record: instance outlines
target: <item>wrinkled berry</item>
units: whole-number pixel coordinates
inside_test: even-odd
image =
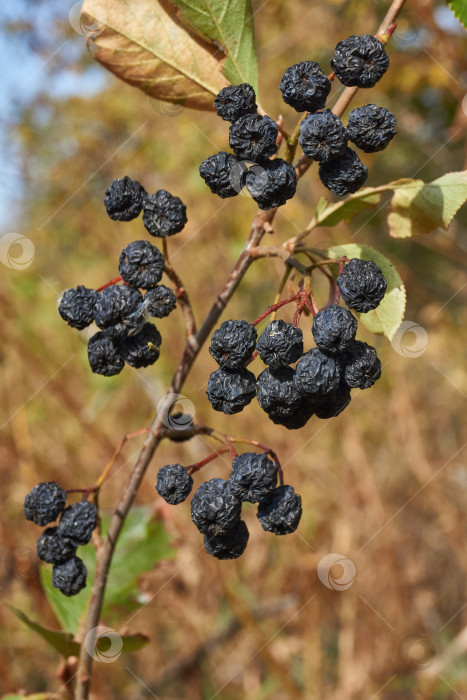
[[[331,90],[331,83],[320,68],[319,64],[313,61],[305,61],[288,67],[281,80],[280,87],[283,100],[299,112],[306,111],[313,112],[324,108],[328,96]]]
[[[142,208],[142,201],[145,191],[139,182],[131,180],[127,175],[122,178],[114,180],[108,189],[106,189],[104,203],[109,217],[114,220],[125,221],[129,221],[139,216]]]
[[[338,416],[348,405],[351,399],[350,389],[343,380],[337,391],[330,393],[325,401],[320,401],[315,407],[315,413],[318,418],[323,419],[327,419]]]
[[[89,339],[88,346],[88,359],[92,372],[105,376],[113,376],[120,373],[124,366],[124,361],[120,353],[119,348],[115,340],[105,332],[98,332]]]
[[[208,534],[204,535],[204,545],[207,553],[221,560],[234,559],[239,557],[245,551],[249,537],[248,529],[244,521],[241,520],[236,523],[224,535],[216,535]]]
[[[229,482],[220,478],[215,478],[201,484],[194,495],[191,502],[191,516],[194,523],[202,534],[223,535],[239,521],[241,512],[241,501],[234,496],[230,491]]]
[[[229,142],[232,149],[239,158],[253,161],[274,155],[278,149],[276,142],[278,135],[278,126],[270,117],[253,114],[247,114],[239,119],[230,126],[229,133]]]
[[[276,370],[268,368],[261,373],[257,380],[257,397],[259,405],[266,413],[278,416],[290,416],[295,412],[301,402],[301,397],[295,385],[295,373],[293,369],[287,367]]]
[[[83,562],[79,557],[74,556],[64,562],[55,564],[53,568],[52,577],[52,585],[65,595],[69,597],[78,594],[86,585],[87,570]]]
[[[26,520],[32,521],[37,525],[42,526],[55,521],[64,508],[66,500],[66,492],[54,481],[38,483],[26,496],[24,502],[24,513]]]
[[[251,357],[255,349],[257,337],[257,332],[254,326],[247,322],[242,320],[228,320],[223,322],[219,328],[215,330],[211,338],[211,344],[208,351],[220,366],[230,369],[240,369]]]
[[[313,348],[302,356],[296,367],[295,374],[295,383],[298,390],[302,395],[314,401],[318,401],[324,399],[330,394],[334,392],[338,389],[340,382],[340,371],[338,362],[331,356],[325,354],[317,348]]]
[[[241,500],[253,503],[260,501],[270,490],[276,486],[277,480],[277,465],[264,453],[260,453],[249,452],[240,455],[233,460],[232,469],[229,479],[230,489],[231,493]]]
[[[301,330],[293,325],[282,320],[274,320],[264,329],[260,336],[256,345],[256,348],[261,359],[266,364],[273,370],[290,365],[300,358],[303,352],[303,334]]]
[[[292,486],[280,486],[271,491],[260,501],[257,516],[264,530],[271,532],[277,535],[284,535],[294,532],[297,528],[301,518],[302,513],[301,496],[296,494]]]
[[[235,155],[222,151],[207,158],[199,167],[200,175],[213,193],[224,199],[235,196],[240,193],[244,185],[243,177],[246,170],[246,165],[238,160]]]
[[[100,293],[99,298],[94,309],[94,319],[98,327],[102,329],[108,329],[113,326],[120,324],[129,316],[137,310],[142,302],[143,298],[140,292],[131,286],[114,284],[107,287]]]
[[[162,254],[157,248],[147,241],[143,240],[139,240],[131,243],[121,252],[119,263],[119,271],[123,280],[132,286],[143,289],[148,289],[156,285],[161,279],[163,274],[165,262]]]
[[[322,183],[332,192],[340,197],[355,192],[361,188],[367,179],[368,169],[361,161],[357,154],[352,149],[347,148],[342,155],[335,157],[331,161],[320,164],[318,173]]]
[[[299,142],[306,156],[320,162],[327,162],[336,157],[343,154],[347,146],[348,139],[345,127],[337,116],[331,110],[327,109],[323,111],[309,115],[301,122],[300,129]]]
[[[158,471],[156,489],[160,496],[168,503],[172,505],[176,505],[182,502],[187,498],[191,491],[193,486],[193,480],[186,468],[179,464],[165,465]]]
[[[368,34],[358,36],[351,36],[337,44],[331,63],[333,70],[340,82],[347,86],[354,86],[362,88],[371,88],[379,81],[389,67],[389,58],[381,41],[377,38]]]
[[[365,389],[371,387],[381,376],[381,363],[377,355],[375,348],[362,341],[356,341],[351,347],[341,358],[341,362],[343,366],[343,376],[344,380],[349,387],[354,388]]]
[[[229,86],[222,89],[218,94],[214,102],[217,113],[222,119],[233,123],[241,117],[247,114],[255,114],[257,111],[255,89],[247,83],[242,84]]]
[[[313,320],[312,331],[313,337],[317,346],[322,352],[334,355],[344,352],[351,347],[355,339],[358,324],[356,319],[346,308],[333,304],[317,313]]]
[[[226,414],[230,415],[242,411],[244,407],[250,403],[255,396],[256,392],[256,380],[253,373],[243,368],[239,370],[231,370],[221,367],[210,375],[206,394],[214,410],[221,411]]]
[[[384,296],[387,288],[387,282],[379,266],[375,262],[353,258],[345,266],[342,272],[337,279],[337,284],[340,290],[341,296],[348,307],[359,312],[365,313],[378,307]]]
[[[155,363],[159,357],[162,338],[156,327],[150,323],[145,323],[140,332],[136,334],[123,339],[119,346],[120,353],[124,360],[132,367],[139,368],[146,367]]]
[[[39,559],[48,563],[60,563],[74,556],[77,547],[69,540],[61,536],[58,527],[47,527],[39,537],[36,544],[36,549]]]
[[[97,522],[97,509],[95,505],[88,501],[79,501],[68,507],[63,511],[58,528],[58,533],[62,537],[67,539],[76,546],[89,543],[93,530],[96,526]]]
[[[165,190],[161,189],[154,194],[147,194],[143,199],[143,222],[146,228],[151,235],[164,238],[175,234],[181,231],[184,227],[187,221],[186,210],[186,206],[179,197],[174,196]]]
[[[278,158],[252,166],[244,176],[245,185],[249,193],[258,205],[260,209],[267,210],[281,206],[288,200],[295,195],[297,184],[297,177],[295,169],[292,164],[285,161],[279,158]]]
[[[60,299],[58,310],[60,316],[70,326],[81,330],[90,325],[93,320],[94,308],[99,297],[99,293],[95,290],[86,288],[85,286],[80,285],[75,288],[68,289],[64,291]]]
[[[159,318],[167,317],[176,307],[177,301],[175,293],[167,287],[163,285],[157,285],[157,286],[147,291],[144,297],[143,304],[145,310],[149,316]]]
[[[349,114],[349,119],[347,127],[348,138],[359,148],[367,153],[371,153],[383,150],[397,133],[395,127],[396,120],[394,114],[386,109],[373,104],[362,107],[353,109]]]

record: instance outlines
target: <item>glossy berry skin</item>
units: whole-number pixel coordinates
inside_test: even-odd
[[[276,486],[277,482],[277,464],[269,458],[267,454],[261,453],[248,452],[240,455],[234,459],[232,466],[232,471],[229,478],[230,492],[242,501],[253,503],[260,501],[268,492]]]
[[[136,289],[130,286],[124,285],[110,285],[101,292],[98,300],[94,308],[94,319],[98,327],[104,330],[123,323],[125,319],[137,310],[143,300],[141,293]]]
[[[244,186],[243,177],[246,170],[246,165],[238,160],[235,155],[222,151],[207,158],[199,167],[199,171],[202,178],[213,193],[224,199],[235,196],[240,193]]]
[[[157,478],[156,489],[159,495],[168,503],[172,505],[176,505],[186,500],[192,489],[193,485],[193,480],[186,468],[179,464],[165,465],[158,471]]]
[[[232,369],[240,369],[251,357],[254,352],[257,338],[257,332],[254,326],[243,320],[228,320],[223,322],[219,328],[215,330],[211,338],[211,343],[209,350],[211,355],[221,367]]]
[[[122,178],[114,180],[110,187],[106,189],[104,203],[108,214],[111,219],[121,221],[129,221],[139,216],[142,208],[142,201],[145,191],[139,182],[131,180],[127,175]]]
[[[308,115],[302,122],[300,126],[300,134],[298,139],[304,153],[307,157],[319,162],[327,162],[345,152],[347,146],[348,138],[346,130],[339,118],[331,110],[327,109],[322,112]]]
[[[143,199],[143,223],[150,234],[154,236],[164,238],[175,234],[181,231],[187,222],[186,210],[186,206],[179,197],[174,196],[165,190],[162,189],[153,194],[147,194]]]
[[[342,356],[341,361],[343,368],[343,377],[346,384],[352,388],[366,389],[372,386],[381,376],[381,363],[377,355],[375,348],[362,341],[356,341],[349,351]]]
[[[143,304],[144,310],[149,316],[157,318],[163,318],[168,316],[176,307],[177,301],[175,293],[170,289],[163,285],[157,285],[157,286],[147,291],[144,297]]]
[[[87,288],[84,286],[80,285],[75,288],[68,289],[63,292],[59,303],[58,312],[62,319],[66,321],[68,325],[77,329],[82,330],[91,324],[93,320],[94,308],[100,294],[96,290]]]
[[[238,85],[228,86],[221,90],[214,101],[214,103],[218,116],[227,121],[233,123],[241,117],[250,114],[255,114],[257,111],[255,89],[247,83],[243,83]]]
[[[88,544],[91,538],[93,529],[97,526],[97,509],[95,505],[88,501],[79,501],[68,507],[63,511],[58,528],[58,534],[62,537],[67,539],[76,546]]]
[[[123,280],[133,287],[141,289],[148,289],[156,285],[161,279],[163,274],[165,262],[163,255],[157,248],[147,241],[143,240],[131,242],[122,252],[119,261],[119,271]]]
[[[389,67],[389,58],[381,41],[373,36],[366,34],[359,36],[351,36],[337,44],[331,63],[333,70],[340,82],[347,86],[354,86],[362,88],[371,88],[379,81]]]
[[[244,407],[250,403],[255,396],[256,392],[256,380],[253,373],[245,369],[235,370],[231,370],[224,368],[220,368],[210,375],[206,394],[214,410],[230,415],[240,412]]]
[[[244,182],[249,193],[258,205],[260,209],[267,210],[281,206],[288,200],[294,196],[296,192],[297,182],[297,177],[295,169],[292,164],[285,161],[279,158],[278,158],[252,166],[244,176]]]
[[[145,323],[140,332],[133,336],[129,336],[122,341],[119,346],[120,353],[126,363],[133,367],[138,368],[146,367],[155,363],[159,357],[160,353],[160,346],[162,342],[162,336],[154,325],[150,323]]]
[[[349,114],[349,119],[347,127],[348,138],[360,149],[367,153],[373,153],[385,149],[391,140],[397,133],[395,128],[396,120],[394,114],[386,109],[373,104],[362,107],[353,109]]]
[[[229,133],[229,143],[231,148],[240,159],[254,161],[272,156],[276,153],[277,149],[276,141],[278,136],[278,126],[270,117],[253,114],[247,114],[239,119],[230,126]]]
[[[350,389],[343,380],[336,392],[329,394],[325,401],[321,401],[315,408],[315,413],[318,418],[323,419],[327,419],[338,416],[349,404],[351,399]]]
[[[43,526],[56,520],[65,507],[66,497],[66,492],[54,481],[38,483],[26,496],[24,502],[24,513],[26,520],[33,521],[36,525]]]
[[[282,320],[274,320],[264,329],[260,336],[256,345],[256,349],[262,361],[273,370],[288,366],[298,360],[301,356],[303,352],[303,334],[301,330],[293,325]]]
[[[328,162],[320,164],[318,173],[322,183],[326,187],[332,192],[339,196],[344,196],[355,192],[361,188],[367,179],[368,169],[361,161],[357,154],[352,149],[347,148],[341,156],[337,156]]]
[[[292,415],[301,403],[301,397],[295,385],[295,372],[291,368],[287,367],[276,370],[268,368],[261,373],[257,380],[257,397],[260,407],[267,413],[276,416],[288,416]]]
[[[339,388],[341,376],[339,364],[332,356],[324,354],[316,347],[304,354],[301,358],[296,367],[295,376],[295,384],[300,394],[314,401],[321,401]]]
[[[56,588],[63,594],[69,597],[73,596],[79,593],[86,585],[87,570],[83,562],[79,557],[73,556],[65,561],[54,565],[52,575],[52,585]]]
[[[191,516],[194,523],[202,534],[223,535],[240,520],[241,510],[241,501],[230,492],[229,482],[220,478],[215,478],[201,484],[191,500]]]
[[[299,112],[306,111],[313,112],[324,108],[328,96],[331,90],[331,81],[325,76],[318,63],[311,61],[305,61],[288,67],[281,80],[280,88],[284,102],[292,107]]]
[[[362,313],[366,313],[369,311],[378,307],[384,296],[387,288],[387,282],[379,266],[372,261],[365,261],[354,257],[350,262],[346,264],[342,272],[337,279],[337,284],[340,290],[341,296],[348,307]]]
[[[119,374],[122,370],[124,366],[124,361],[121,355],[116,340],[105,332],[99,332],[90,338],[88,345],[88,359],[92,372],[104,376],[113,376]]]
[[[334,304],[317,313],[313,320],[312,331],[313,337],[317,346],[321,352],[336,355],[344,352],[350,348],[354,342],[358,324],[356,319],[346,308]]]
[[[264,530],[272,533],[276,535],[283,535],[292,533],[296,530],[300,521],[302,513],[301,496],[295,493],[293,487],[286,485],[280,486],[270,492],[260,501],[257,516]]]
[[[248,529],[244,521],[240,520],[223,535],[216,535],[208,534],[204,535],[204,544],[206,552],[217,559],[222,560],[235,559],[242,555],[246,548],[249,537]]]
[[[76,547],[71,541],[61,536],[58,527],[47,527],[39,537],[36,544],[36,549],[38,557],[43,561],[54,564],[63,562],[75,555]]]

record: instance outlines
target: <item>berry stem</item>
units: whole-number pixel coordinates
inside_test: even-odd
[[[278,289],[278,291],[274,300],[273,305],[280,303],[280,298],[282,294],[292,269],[290,266],[286,266],[286,268]],[[277,309],[271,313],[271,320],[276,320],[276,313]]]
[[[175,294],[179,302],[185,320],[186,338],[190,339],[197,333],[197,328],[193,310],[190,299],[180,277],[173,267],[169,259],[168,243],[166,237],[163,240],[163,252],[165,260],[165,264],[164,271],[172,283]]]
[[[114,284],[116,284],[122,281],[122,277],[120,276],[109,281],[100,287],[96,289],[97,293],[102,291],[106,288]]]
[[[124,446],[126,442],[134,437],[144,434],[148,433],[150,429],[148,428],[144,428],[129,434],[124,435],[117,447],[113,455],[110,460],[104,468],[96,483],[96,485],[92,490],[99,490]]]
[[[252,325],[255,326],[259,324],[265,318],[272,313],[276,311],[280,308],[300,298],[302,291],[284,300],[274,304],[268,307],[264,313],[259,316],[256,320],[252,322]]]
[[[214,452],[202,460],[198,462],[188,466],[186,468],[189,474],[191,474],[199,470],[204,466],[218,457],[223,454],[230,451],[230,447],[225,447],[221,449]]]

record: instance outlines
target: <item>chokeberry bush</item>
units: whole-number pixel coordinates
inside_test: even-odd
[[[93,655],[84,641],[114,605],[140,606],[137,577],[173,553],[164,530],[134,503],[145,472],[152,474],[155,500],[161,508],[178,505],[188,509],[206,555],[223,561],[248,556],[249,536],[277,536],[277,546],[298,529],[306,505],[273,444],[263,444],[254,432],[258,420],[269,421],[289,439],[345,412],[359,410],[352,400],[358,392],[377,386],[384,369],[369,333],[392,340],[404,317],[406,293],[402,279],[390,260],[374,246],[352,242],[314,245],[311,234],[320,228],[350,222],[358,213],[378,206],[386,192],[392,193],[387,224],[393,238],[409,238],[449,224],[467,196],[466,173],[447,173],[431,183],[407,179],[376,185],[372,175],[380,152],[391,146],[400,128],[398,114],[376,103],[372,89],[381,82],[377,96],[384,92],[384,77],[391,68],[391,38],[402,2],[389,3],[380,27],[356,36],[349,26],[326,60],[318,60],[311,44],[298,63],[285,66],[275,78],[282,115],[264,111],[257,72],[251,1],[235,0],[224,13],[220,2],[153,3],[147,13],[120,1],[102,0],[103,15],[96,16],[93,0],[84,1],[83,21],[90,29],[87,39],[94,58],[114,74],[158,99],[190,109],[215,111],[224,128],[224,141],[217,152],[201,141],[199,169],[189,177],[198,179],[203,197],[225,199],[226,212],[245,196],[251,205],[251,231],[231,272],[200,326],[189,296],[190,284],[196,284],[197,243],[188,241],[182,253],[192,257],[193,279],[181,280],[170,248],[190,221],[190,207],[182,200],[186,185],[167,190],[160,172],[157,190],[133,177],[131,163],[125,172],[117,172],[102,193],[101,217],[111,217],[115,240],[128,225],[135,236],[108,265],[108,280],[96,280],[91,289],[75,278],[57,300],[64,333],[76,333],[76,354],[87,354],[88,368],[103,384],[120,373],[152,368],[155,377],[162,358],[181,357],[152,424],[124,437],[94,485],[79,484],[79,474],[65,471],[60,482],[32,484],[24,502],[24,517],[43,529],[37,536],[37,555],[43,563],[42,581],[64,630],[60,637],[37,625],[35,629],[67,657],[79,657],[75,683],[77,700],[89,698]],[[99,509],[99,495],[125,442],[137,434],[146,438],[122,495],[111,515]],[[204,425],[174,407],[198,354],[216,363],[205,379],[205,398],[211,419]],[[259,259],[280,264],[268,275],[269,302],[261,306],[254,295],[241,313],[223,313],[249,268]],[[307,225],[286,241],[275,218],[278,210],[300,195],[302,185],[322,193]],[[185,463],[149,464],[162,440],[184,443]],[[185,336],[175,348],[164,341],[166,318],[178,314],[184,320]],[[198,460],[189,445],[199,435],[212,442],[212,452]],[[144,635],[122,635],[122,650],[136,650],[149,641]],[[251,415],[251,434],[239,438],[235,425],[237,413]],[[217,475],[203,481],[201,469],[216,460]],[[231,430],[215,427],[221,413],[227,415]],[[349,109],[357,88],[359,105]],[[67,607],[57,600],[57,595],[71,599]],[[16,610],[26,624],[34,623]]]

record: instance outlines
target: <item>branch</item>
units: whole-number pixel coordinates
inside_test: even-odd
[[[163,244],[165,263],[164,270],[167,275],[173,284],[175,294],[179,302],[185,321],[186,335],[187,339],[191,339],[197,331],[196,324],[190,299],[186,290],[178,274],[173,267],[169,259],[167,239],[163,238]]]

